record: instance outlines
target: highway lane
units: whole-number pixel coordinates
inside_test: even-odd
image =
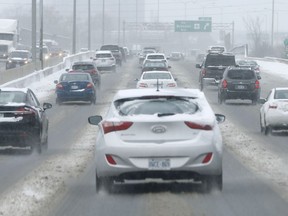
[[[110,215],[157,215],[190,215],[220,216],[227,215],[231,216],[254,215],[268,216],[273,215],[286,216],[288,211],[287,202],[274,189],[271,183],[256,173],[234,155],[229,148],[225,148],[224,153],[224,188],[222,193],[216,191],[209,194],[203,194],[198,184],[150,182],[146,184],[135,184],[133,181],[126,185],[115,185],[112,194],[101,193],[97,196],[95,192],[94,165],[92,161],[81,177],[73,179],[68,186],[67,191],[64,195],[59,195],[59,197],[51,207],[51,211],[47,215],[75,216]],[[231,121],[245,133],[275,153],[279,153],[279,157],[287,156],[288,147],[285,148],[284,144],[286,137],[278,136],[272,136],[266,137],[259,133],[259,105],[254,106],[237,101],[233,104],[226,104],[218,105],[217,100],[217,91],[212,88],[204,89],[204,91],[214,110],[227,116],[227,121]],[[171,63],[172,67],[172,71],[177,78],[179,86],[198,88],[198,69],[194,69],[194,63],[189,61]],[[135,61],[133,68],[122,71],[123,76],[128,77],[127,82],[127,88],[131,88],[135,86],[134,79],[138,77],[139,70]],[[111,82],[115,85],[109,84],[101,97],[105,97],[106,93],[115,91],[116,84],[115,79],[120,77],[110,76],[105,82],[109,83]],[[263,74],[263,80],[264,86],[263,92],[267,92],[270,87],[276,84],[275,82],[270,83],[270,78]],[[258,159],[261,160],[261,154]]]

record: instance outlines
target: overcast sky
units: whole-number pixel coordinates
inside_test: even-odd
[[[146,9],[145,17],[146,21],[157,21],[159,17],[159,22],[174,22],[174,20],[185,20],[183,19],[192,20],[197,19],[202,16],[207,17],[212,17],[213,22],[218,23],[228,23],[235,22],[235,30],[245,30],[245,26],[243,20],[244,19],[259,17],[262,21],[263,25],[263,30],[271,31],[272,17],[272,4],[273,0],[195,0],[146,0],[145,10]],[[274,0],[275,10],[275,28],[274,26],[275,31],[288,32],[288,27],[287,23],[288,17],[288,0]],[[32,0],[0,0],[0,8],[5,9],[12,6],[19,7],[24,10],[30,7]],[[44,0],[44,4],[53,4],[62,5],[62,10],[64,10],[63,5],[67,7],[66,9],[71,8],[73,1],[71,0]],[[91,0],[91,4],[95,7],[101,7],[102,0]],[[85,7],[86,1],[82,0],[77,0],[79,7]],[[125,0],[120,0],[122,7],[125,7]],[[158,1],[159,3],[159,14],[158,11]],[[119,0],[115,0],[116,4]]]

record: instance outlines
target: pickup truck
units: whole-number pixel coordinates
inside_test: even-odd
[[[235,57],[233,54],[223,53],[208,53],[205,58],[205,60],[201,63],[203,64],[196,64],[196,68],[197,68],[201,69],[199,73],[199,87],[201,91],[203,90],[205,85],[218,85],[223,76],[224,71],[227,67],[232,66],[237,66],[236,64]]]

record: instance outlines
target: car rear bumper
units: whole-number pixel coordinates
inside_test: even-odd
[[[57,92],[57,99],[61,100],[62,101],[74,101],[72,100],[79,101],[90,101],[94,96],[95,98],[95,93],[91,91],[75,92],[68,92],[60,91],[62,92]]]
[[[269,126],[276,127],[284,129],[288,129],[288,111],[279,111],[273,110],[275,111],[266,113],[266,124]]]
[[[226,99],[247,99],[254,100],[258,98],[259,98],[260,94],[258,91],[236,91],[226,90],[222,92],[222,96]]]

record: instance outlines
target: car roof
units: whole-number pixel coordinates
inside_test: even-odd
[[[77,65],[86,64],[93,64],[93,62],[91,61],[83,61],[79,62],[74,62],[73,65]]]
[[[288,87],[278,87],[274,88],[276,91],[279,90],[288,90]]]
[[[28,92],[29,88],[21,88],[7,87],[0,87],[0,92],[3,91],[18,91],[19,92],[20,91],[26,93]]]
[[[152,96],[167,96],[186,97],[205,98],[204,93],[202,92],[198,89],[178,88],[176,89],[162,89],[158,91],[157,91],[156,87],[155,89],[151,88],[146,88],[148,89],[128,89],[120,90],[116,93],[114,97],[114,101],[117,100],[127,98],[139,97]]]
[[[146,71],[142,73],[144,74],[145,72],[146,74],[149,73],[167,73],[171,74],[171,72],[170,71],[160,70],[154,70],[150,71]]]
[[[107,53],[111,54],[113,53],[109,50],[100,50],[96,51],[96,54],[107,54]]]

